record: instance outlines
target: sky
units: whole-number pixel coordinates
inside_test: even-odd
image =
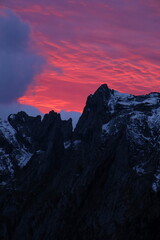
[[[7,104],[16,102],[34,107],[44,113],[52,110],[59,111],[63,110],[81,112],[85,104],[87,96],[95,91],[100,85],[105,83],[111,88],[123,92],[138,95],[160,90],[160,0],[154,0],[53,0],[0,0],[0,32],[4,32],[0,36],[0,104]]]

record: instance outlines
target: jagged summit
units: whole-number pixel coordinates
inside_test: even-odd
[[[89,96],[86,105],[86,107],[90,108],[90,104],[92,106],[95,104],[106,105],[106,109],[108,107],[111,113],[114,113],[114,109],[115,110],[122,108],[133,108],[133,110],[139,107],[142,107],[142,105],[149,109],[151,108],[149,107],[158,107],[160,103],[160,93],[156,92],[154,92],[144,95],[140,95],[136,96],[131,94],[121,93],[115,90],[108,88],[109,87],[105,84],[104,84],[100,86],[94,94]]]
[[[156,92],[151,93],[144,95],[140,95],[136,96],[131,94],[121,93],[115,90],[111,89],[105,84],[102,84],[97,90],[94,94],[92,94],[88,97],[86,105],[84,110],[90,111],[90,109],[95,110],[96,106],[100,107],[100,106],[104,105],[103,106],[106,110],[112,114],[121,109],[127,109],[132,108],[133,112],[136,109],[145,108],[149,110],[152,108],[156,108],[159,107],[160,101],[160,93]]]
[[[99,93],[103,94],[104,92],[109,94],[111,90],[108,86],[107,84],[103,84],[95,91],[94,95],[95,93],[95,95]]]
[[[0,235],[2,239],[15,240],[59,239],[68,240],[100,240],[104,239],[117,240],[160,240],[159,226],[160,214],[160,93],[153,93],[137,96],[121,93],[109,88],[104,84],[98,88],[96,92],[88,97],[84,110],[73,132],[71,119],[67,121],[62,121],[59,114],[52,111],[41,119],[41,117],[31,117],[23,112],[9,116],[8,121],[0,121],[0,204],[1,216]]]
[[[97,129],[101,130],[101,126],[105,123],[118,118],[119,119],[123,117],[125,120],[131,117],[131,116],[137,118],[144,115],[148,118],[150,123],[151,117],[155,118],[160,111],[160,93],[152,93],[145,95],[141,95],[137,96],[129,94],[119,92],[112,89],[109,89],[107,85],[103,83],[97,90],[94,94],[89,96],[87,99],[86,105],[75,130],[76,134],[80,136],[84,135],[88,135],[88,131],[91,129]]]

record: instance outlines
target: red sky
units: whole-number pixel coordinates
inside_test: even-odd
[[[107,83],[109,87],[124,92],[135,94],[144,94],[153,91],[160,91],[160,0],[73,0],[13,0],[4,1],[3,6],[11,9],[21,16],[24,21],[28,22],[32,30],[32,39],[31,48],[33,48],[46,59],[46,63],[41,74],[37,76],[32,84],[28,86],[28,89],[25,95],[19,99],[20,103],[31,105],[37,108],[43,112],[47,112],[52,109],[59,111],[63,109],[70,111],[82,111],[85,104],[86,98],[89,94],[94,92],[102,83]]]

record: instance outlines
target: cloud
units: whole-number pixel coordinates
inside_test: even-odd
[[[30,116],[35,116],[39,115],[43,116],[43,115],[39,110],[32,106],[22,104],[18,103],[13,103],[9,104],[0,104],[0,119],[8,120],[7,119],[10,114],[15,114],[21,111],[27,112],[26,113]]]
[[[73,128],[75,128],[78,121],[81,115],[81,113],[80,112],[76,112],[72,111],[68,112],[64,110],[63,109],[60,113],[62,121],[63,120],[69,120],[67,119],[72,118],[72,122]]]
[[[22,19],[27,20],[34,30],[32,35],[36,42],[37,47],[43,54],[49,63],[54,68],[47,67],[43,72],[36,80],[35,84],[30,87],[24,96],[18,100],[20,103],[32,105],[44,112],[53,109],[57,111],[64,109],[68,111],[82,111],[87,96],[95,91],[101,83],[107,83],[110,87],[122,92],[137,94],[144,94],[153,91],[160,91],[160,81],[159,52],[160,44],[159,40],[160,36],[159,28],[160,22],[159,10],[158,6],[159,0],[144,0],[140,1],[116,0],[111,1],[101,0],[54,0],[56,1],[46,0],[25,1],[17,0],[9,0],[4,3],[16,12],[21,15]]]
[[[42,57],[38,55],[32,50],[32,52],[29,48],[30,40],[30,29],[27,23],[23,22],[15,13],[8,9],[4,9],[0,11],[0,70],[0,103],[10,103],[16,101],[20,97],[24,95],[29,84],[33,81],[35,76],[41,72],[44,61]]]

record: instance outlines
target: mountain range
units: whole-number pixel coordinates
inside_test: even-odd
[[[160,219],[160,93],[156,92],[145,95],[137,96],[121,93],[111,89],[105,84],[99,87],[95,93],[88,96],[83,112],[74,130],[72,126],[72,119],[62,121],[59,113],[52,111],[44,116],[31,117],[24,112],[9,115],[8,121],[0,120],[0,240],[109,240],[160,240]]]

